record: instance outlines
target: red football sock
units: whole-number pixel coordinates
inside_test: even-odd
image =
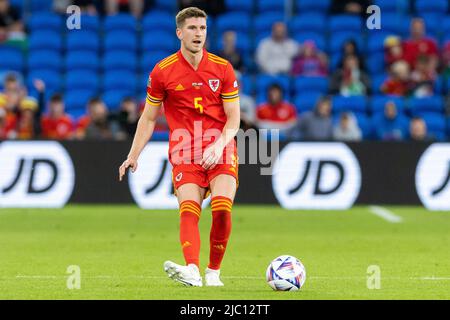
[[[201,207],[197,202],[190,200],[185,200],[180,205],[180,242],[182,247],[183,253],[185,259],[186,265],[191,264],[195,264],[199,268],[200,237],[198,226],[198,222],[200,217],[201,211]]]
[[[216,270],[220,269],[220,266],[224,255],[231,230],[231,216],[232,200],[226,197],[220,196],[212,197],[211,205],[212,211],[212,225],[210,235],[210,261],[208,268]]]

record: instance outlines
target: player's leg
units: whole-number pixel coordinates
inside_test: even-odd
[[[193,183],[187,183],[177,187],[177,195],[180,208],[180,240],[186,265],[180,265],[170,261],[164,262],[164,269],[173,280],[180,282],[186,285],[195,286],[202,286],[202,281],[199,270],[200,235],[198,228],[198,223],[201,213],[201,206],[206,190],[198,185]]]
[[[210,261],[205,273],[206,285],[213,286],[223,286],[223,284],[220,280],[220,268],[226,249],[231,230],[232,221],[231,216],[231,210],[237,187],[237,182],[234,176],[227,174],[220,174],[213,179],[210,183],[211,194],[212,224],[210,234]]]

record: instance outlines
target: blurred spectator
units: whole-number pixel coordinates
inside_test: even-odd
[[[397,140],[401,140],[405,139],[408,125],[408,122],[406,117],[398,113],[397,106],[393,101],[386,102],[384,113],[378,114],[374,116],[374,123],[376,138],[380,140],[390,141]]]
[[[272,27],[272,35],[262,40],[258,45],[256,51],[256,61],[261,71],[268,74],[278,74],[282,73],[286,74],[290,72],[292,68],[292,58],[298,53],[299,47],[298,43],[287,36],[287,32],[286,25],[282,22],[275,22]]]
[[[11,5],[9,0],[0,0],[0,29],[4,30],[0,32],[0,43],[9,40],[22,40],[25,38],[24,27],[23,23],[22,23],[19,11]]]
[[[139,119],[139,113],[138,106],[135,100],[131,97],[127,97],[122,100],[119,113],[118,115],[118,119],[121,131],[126,135],[126,138],[133,138],[136,131],[137,124]]]
[[[105,10],[108,15],[112,15],[116,14],[120,12],[129,12],[137,18],[141,17],[144,11],[144,7],[145,5],[144,0],[105,0]]]
[[[235,70],[244,71],[244,67],[243,60],[241,54],[236,47],[236,32],[232,31],[225,31],[222,36],[223,47],[219,54],[222,57],[230,62]]]
[[[319,141],[324,141],[331,140],[333,136],[333,128],[331,116],[331,112],[332,106],[330,97],[322,97],[317,103],[313,111],[310,111],[303,114],[293,129],[288,132],[287,136],[294,140]]]
[[[356,41],[352,39],[348,39],[350,40],[345,41],[342,47],[341,52],[341,59],[338,65],[338,68],[342,68],[344,64],[345,58],[348,56],[355,56],[357,57],[359,61],[359,65],[361,70],[365,70],[364,56],[361,53]]]
[[[333,94],[340,94],[344,96],[348,96],[363,95],[367,94],[370,90],[370,81],[368,76],[365,72],[360,69],[358,57],[354,55],[347,55],[344,60],[344,64],[342,68],[337,70],[332,76],[330,83],[330,92]]]
[[[5,76],[4,83],[4,91],[0,95],[5,101],[4,107],[7,112],[17,112],[19,108],[20,101],[26,96],[26,91],[19,81],[18,77],[14,73],[10,73]]]
[[[8,112],[6,108],[6,100],[4,97],[0,97],[0,140],[5,139],[12,139],[16,138],[16,133],[15,129],[17,120],[17,118],[15,114],[11,112]]]
[[[19,115],[16,127],[17,134],[17,138],[24,140],[34,139],[36,136],[36,127],[38,120],[35,115],[38,110],[38,105],[37,100],[31,97],[28,97],[21,100],[19,107]]]
[[[352,113],[348,112],[343,112],[340,116],[338,124],[334,127],[333,132],[333,136],[334,140],[343,141],[359,141],[362,139],[362,135],[361,130],[358,125],[355,117]]]
[[[179,10],[181,10],[188,7],[197,7],[205,11],[208,15],[215,16],[225,12],[226,10],[225,1],[223,0],[178,0],[178,6]]]
[[[299,51],[299,55],[294,58],[293,65],[291,72],[293,76],[325,76],[328,74],[327,65],[327,59],[326,55],[318,50],[314,42],[315,41],[305,41],[301,47]]]
[[[416,117],[411,119],[409,127],[409,135],[411,140],[414,141],[432,141],[433,137],[427,134],[427,127],[425,122],[422,118],[418,117]]]
[[[420,56],[418,59],[414,70],[411,74],[411,80],[414,85],[413,92],[414,97],[421,97],[433,95],[434,91],[434,83],[437,77],[435,67],[428,56]]]
[[[403,43],[403,50],[405,59],[410,65],[414,69],[417,61],[420,56],[426,56],[430,58],[430,66],[431,64],[435,70],[438,64],[438,48],[435,40],[426,36],[425,24],[423,18],[414,18],[411,20],[410,31],[410,38]]]
[[[366,15],[366,11],[368,6],[372,4],[370,0],[332,0],[332,2],[330,8],[331,14],[351,14],[360,15],[363,17],[367,16]]]
[[[256,112],[256,120],[258,128],[269,129],[278,129],[282,131],[292,128],[295,124],[297,116],[295,107],[290,103],[284,100],[282,87],[277,84],[272,84],[267,90],[267,103],[264,103],[258,106]]]
[[[390,36],[385,39],[384,43],[385,59],[385,65],[388,67],[392,65],[394,63],[398,61],[405,61],[405,59],[400,37],[396,36]]]
[[[50,108],[48,114],[42,116],[41,122],[42,134],[41,132],[43,138],[61,140],[68,139],[72,138],[74,129],[74,125],[73,121],[69,115],[65,113],[65,107],[64,103],[63,98],[60,94],[54,94],[50,99],[48,107]]]
[[[80,7],[82,13],[92,15],[97,15],[99,11],[98,8],[98,2],[94,0],[53,0],[53,7],[56,12],[58,12],[62,14],[66,14],[67,8],[72,5],[74,5]]]
[[[110,121],[109,117],[108,110],[105,104],[102,100],[98,98],[94,98],[89,101],[88,109],[89,111],[89,123],[85,131],[85,139],[95,139],[100,140],[111,139],[115,139],[118,137],[119,129],[118,125],[114,122]]]
[[[384,82],[381,87],[382,92],[388,95],[402,96],[406,96],[409,94],[412,87],[412,84],[410,80],[410,69],[408,64],[403,60],[399,60],[391,65],[390,70],[390,75]]]
[[[237,71],[236,74],[239,84],[239,91],[240,91],[239,95],[240,107],[241,123],[241,127],[245,130],[252,128],[256,128],[255,124],[256,116],[256,104],[254,98],[250,95],[244,94],[244,85],[241,79],[241,74]]]

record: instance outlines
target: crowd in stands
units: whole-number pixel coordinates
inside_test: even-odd
[[[445,111],[448,78],[450,74],[450,41],[443,41],[427,30],[428,20],[413,11],[421,0],[409,1],[355,0],[293,1],[293,3],[313,3],[312,19],[300,19],[302,12],[298,7],[290,19],[279,19],[274,12],[273,19],[255,21],[255,29],[259,23],[269,24],[269,31],[253,35],[254,47],[247,42],[243,32],[250,27],[242,20],[239,27],[226,20],[229,14],[239,15],[240,11],[229,10],[231,6],[241,6],[245,11],[245,3],[252,3],[252,9],[257,2],[226,0],[179,0],[173,6],[173,1],[115,0],[61,0],[52,2],[51,10],[64,14],[69,5],[79,5],[84,15],[106,18],[126,12],[141,22],[154,11],[168,5],[172,20],[176,10],[190,6],[196,6],[206,10],[217,27],[215,38],[210,35],[207,48],[231,62],[239,78],[242,128],[280,129],[282,138],[313,141],[359,141],[364,139],[429,141],[436,140],[448,140],[450,136],[450,120]],[[0,92],[0,139],[130,139],[134,134],[139,116],[145,104],[145,86],[139,86],[141,93],[134,90],[115,99],[114,108],[103,94],[86,96],[82,107],[73,112],[72,101],[64,90],[54,90],[55,85],[38,76],[32,78],[30,72],[11,72],[0,62],[3,81]],[[409,29],[402,33],[390,30],[373,30],[363,30],[364,24],[359,25],[358,34],[331,29],[329,40],[320,31],[331,17],[352,17],[367,19],[366,8],[372,4],[388,5],[395,2],[410,19],[403,21],[381,20],[401,25],[399,29]],[[25,8],[17,5],[19,1],[0,0],[0,51],[9,46],[17,46],[28,54],[33,50],[32,36],[35,31],[29,29],[24,13]],[[163,116],[159,118],[156,131],[162,139],[166,139],[168,129]],[[285,9],[274,0],[270,10]],[[161,57],[147,65],[146,75]],[[122,79],[116,77],[111,86],[120,85]],[[81,68],[86,68],[90,55],[86,58]],[[444,12],[442,17],[449,17],[449,12]],[[93,80],[85,78],[88,85]]]

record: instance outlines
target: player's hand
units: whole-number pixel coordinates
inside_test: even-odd
[[[125,174],[128,168],[131,168],[131,171],[134,173],[137,169],[138,164],[136,160],[131,158],[127,158],[119,168],[119,181],[122,181],[123,177]]]
[[[200,164],[203,168],[207,170],[209,169],[213,169],[217,164],[221,158],[223,153],[223,148],[224,148],[220,143],[216,142],[206,148],[203,154],[202,160]]]

